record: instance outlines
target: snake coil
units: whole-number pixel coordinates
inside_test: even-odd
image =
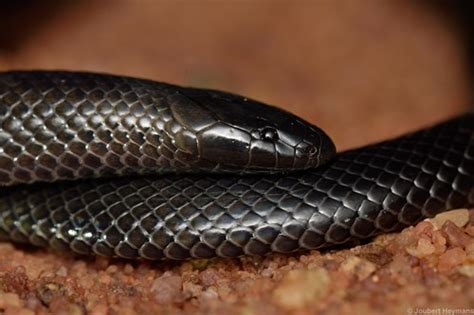
[[[206,258],[216,256],[264,255],[273,252],[286,253],[304,249],[316,249],[397,230],[452,208],[474,206],[474,114],[468,113],[431,127],[390,140],[337,154],[329,137],[321,130],[291,114],[270,106],[232,94],[217,91],[188,88],[132,78],[77,72],[8,72],[0,74],[0,187],[0,239],[86,254],[149,259],[173,259]]]

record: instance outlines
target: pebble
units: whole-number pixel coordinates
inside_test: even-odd
[[[430,240],[425,238],[420,238],[417,243],[417,247],[408,247],[406,250],[409,254],[416,257],[421,258],[428,256],[434,253],[436,248]]]
[[[466,248],[466,247],[471,241],[471,237],[451,221],[446,221],[443,225],[442,227],[442,231],[444,231],[448,238],[448,241],[450,245],[455,246]]]
[[[464,227],[469,221],[469,210],[465,208],[460,208],[462,209],[457,209],[441,213],[437,215],[433,218],[430,220],[438,229],[442,227],[445,223],[448,220],[452,222],[457,226],[460,227]]]
[[[464,275],[468,277],[474,277],[474,264],[470,264],[468,265],[462,265],[458,267],[458,269],[459,273]]]
[[[56,275],[63,277],[66,277],[68,273],[67,269],[65,268],[67,267],[62,266],[56,271]]]
[[[306,270],[297,269],[289,271],[283,278],[280,283],[273,292],[272,298],[275,303],[287,309],[300,308],[323,298],[327,293],[330,279],[327,271],[321,268],[318,269]]]
[[[101,273],[98,278],[98,281],[102,284],[108,285],[112,280],[112,278],[109,274],[103,273]]]
[[[151,292],[155,294],[155,299],[158,303],[163,304],[172,302],[176,300],[181,296],[182,288],[182,281],[181,277],[174,274],[170,272],[165,272],[162,276],[156,279],[153,283],[151,288]]]
[[[461,248],[457,247],[449,249],[439,257],[438,266],[438,270],[441,272],[446,272],[450,271],[454,267],[463,263],[466,258],[466,253]]]
[[[219,296],[217,292],[212,288],[207,288],[209,289],[204,290],[201,295],[200,298],[206,300],[214,300],[218,298]]]
[[[193,297],[197,297],[201,295],[203,290],[202,286],[200,285],[189,282],[185,282],[184,284],[183,282],[183,291],[187,293],[191,296]]]
[[[124,273],[129,275],[133,274],[134,270],[133,266],[131,264],[127,263],[124,268]]]
[[[341,266],[341,270],[349,274],[355,274],[359,280],[363,280],[372,274],[376,270],[376,266],[372,263],[364,259],[362,259],[356,256],[352,256],[343,262]]]
[[[217,282],[221,277],[218,271],[212,268],[210,268],[205,270],[200,273],[200,280],[204,286],[208,286],[215,285]]]
[[[111,265],[107,267],[106,272],[109,274],[113,274],[117,272],[118,270],[118,266],[116,265]]]

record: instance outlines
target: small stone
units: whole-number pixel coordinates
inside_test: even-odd
[[[220,278],[221,278],[218,271],[214,269],[209,268],[200,273],[200,280],[204,286],[208,286],[215,285]]]
[[[191,296],[193,297],[197,297],[201,295],[203,289],[201,285],[195,284],[190,282],[187,282],[183,283],[183,292],[185,292]]]
[[[356,256],[353,256],[344,261],[341,266],[341,270],[349,274],[355,274],[359,280],[363,280],[372,274],[376,270],[376,266],[372,263],[366,260],[360,258]]]
[[[56,297],[63,296],[65,292],[65,287],[61,284],[56,283],[52,282],[44,282],[46,283],[41,283],[37,288],[37,294],[39,298],[43,303],[44,304],[49,305],[50,302]]]
[[[165,272],[162,276],[155,280],[151,287],[151,291],[155,293],[155,298],[158,303],[163,304],[172,302],[177,300],[181,297],[182,287],[182,278],[169,272]]]
[[[464,227],[469,221],[469,210],[464,208],[460,209],[457,209],[441,213],[437,215],[432,219],[431,220],[433,223],[438,229],[442,227],[445,222],[449,220],[459,227]]]
[[[442,227],[442,231],[444,231],[448,238],[448,243],[452,246],[454,246],[466,248],[466,247],[471,241],[471,237],[467,234],[460,228],[450,221],[446,221],[443,225]]]
[[[124,273],[129,275],[132,274],[133,274],[134,270],[133,266],[131,264],[127,263],[124,268]]]
[[[421,235],[431,235],[435,229],[436,228],[433,224],[433,223],[428,220],[427,220],[419,222],[413,229],[413,231],[416,235],[420,236]]]
[[[474,265],[472,264],[468,264],[470,265],[463,265],[458,267],[458,272],[462,274],[469,277],[474,277]]]
[[[106,272],[109,274],[113,274],[117,272],[118,270],[118,269],[117,265],[109,265],[111,266],[107,267]]]
[[[68,273],[67,269],[63,266],[62,266],[56,271],[56,275],[63,277],[66,277]]]
[[[264,268],[266,269],[262,270],[261,275],[264,277],[271,277],[273,274],[273,270],[269,268]]]
[[[451,270],[452,268],[461,264],[465,261],[466,257],[466,253],[461,248],[457,247],[455,248],[449,249],[439,257],[438,266],[438,270],[441,272],[446,272]]]
[[[422,238],[418,240],[417,245],[416,247],[408,247],[406,250],[409,254],[413,256],[418,258],[422,258],[430,255],[434,253],[436,248],[435,247],[430,240],[425,238]]]
[[[202,293],[200,298],[206,300],[214,300],[218,298],[219,297],[217,292],[212,288],[209,288],[202,292]]]
[[[274,302],[287,309],[300,308],[322,298],[327,294],[330,279],[326,270],[319,268],[321,269],[303,270],[298,269],[288,272],[274,291],[272,297]]]
[[[108,274],[104,273],[101,273],[98,278],[98,281],[103,284],[107,285],[112,281],[112,277]]]

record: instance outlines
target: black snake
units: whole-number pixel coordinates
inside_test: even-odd
[[[89,254],[150,259],[173,259],[206,258],[216,256],[264,255],[273,252],[291,252],[304,249],[316,249],[397,230],[452,208],[474,206],[474,114],[468,113],[431,127],[391,140],[336,154],[334,144],[324,132],[290,113],[237,95],[217,91],[182,87],[140,79],[90,73],[33,71],[0,73],[0,239]]]

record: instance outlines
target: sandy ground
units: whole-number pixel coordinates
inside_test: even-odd
[[[29,6],[0,3],[0,70],[19,69],[58,69],[87,70],[130,75],[175,83],[228,90],[286,108],[328,131],[340,150],[383,139],[429,124],[462,111],[471,100],[462,30],[448,7],[422,2],[380,1],[200,1],[104,1],[78,1],[72,4],[29,1]],[[151,312],[175,313],[304,314],[321,312],[331,314],[359,312],[370,313],[402,313],[430,308],[474,308],[473,227],[465,210],[451,217],[458,225],[447,223],[435,227],[427,222],[396,236],[383,237],[370,244],[350,249],[282,256],[173,263],[136,263],[102,259],[77,259],[70,255],[0,244],[0,308],[7,314],[26,314],[51,312],[59,314],[141,314]]]

